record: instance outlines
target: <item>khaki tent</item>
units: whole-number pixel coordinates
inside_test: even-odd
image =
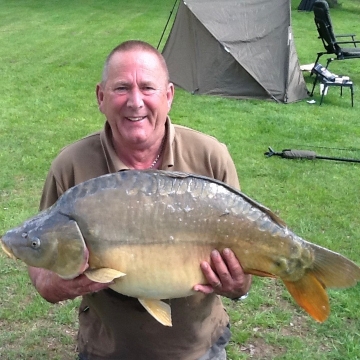
[[[241,98],[271,99],[286,103],[296,101],[307,97],[307,89],[299,65],[292,34],[290,0],[181,0],[179,5],[173,25],[163,50],[163,54],[169,68],[171,81],[176,85],[192,93],[219,95],[228,97]]]

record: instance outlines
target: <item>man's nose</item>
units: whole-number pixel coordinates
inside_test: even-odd
[[[143,95],[140,89],[136,88],[134,88],[129,92],[128,101],[128,106],[134,108],[139,108],[143,107],[144,103],[143,102]]]

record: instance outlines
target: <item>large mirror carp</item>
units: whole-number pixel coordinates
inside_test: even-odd
[[[239,259],[245,272],[260,276],[279,277],[297,303],[317,321],[322,322],[329,316],[329,301],[325,288],[345,288],[355,285],[360,279],[360,267],[341,255],[306,241],[293,233],[274,213],[237,190],[219,181],[201,176],[177,172],[128,170],[95,178],[75,186],[64,193],[52,207],[25,221],[22,225],[7,232],[2,238],[2,247],[9,256],[20,259],[30,266],[48,269],[67,279],[75,278],[89,266],[85,273],[90,279],[100,282],[115,282],[109,287],[118,292],[138,299],[148,312],[164,325],[171,326],[170,306],[161,300],[194,295],[193,285],[207,283],[199,266],[202,260],[210,261],[210,252],[215,249],[231,248]]]

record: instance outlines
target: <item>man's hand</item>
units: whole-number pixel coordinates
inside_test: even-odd
[[[113,283],[108,283],[106,284],[94,282],[90,280],[83,274],[71,280],[64,280],[55,273],[45,269],[30,267],[29,266],[28,271],[33,284],[41,296],[46,300],[52,303],[75,298],[90,293],[99,291],[107,288]]]
[[[219,295],[234,299],[243,296],[249,291],[251,283],[251,275],[245,274],[238,260],[232,250],[225,248],[221,255],[217,250],[213,250],[211,254],[211,266],[208,262],[204,261],[200,264],[202,270],[209,284],[210,285],[203,285],[199,284],[194,286],[194,290],[208,294],[214,292]]]

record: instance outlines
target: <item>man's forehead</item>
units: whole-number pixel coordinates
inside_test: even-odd
[[[154,54],[148,51],[140,50],[126,50],[128,51],[123,51],[115,53],[111,58],[109,63],[110,67],[122,67],[131,65],[135,67],[145,68],[152,69],[158,69],[162,67],[159,58]]]

